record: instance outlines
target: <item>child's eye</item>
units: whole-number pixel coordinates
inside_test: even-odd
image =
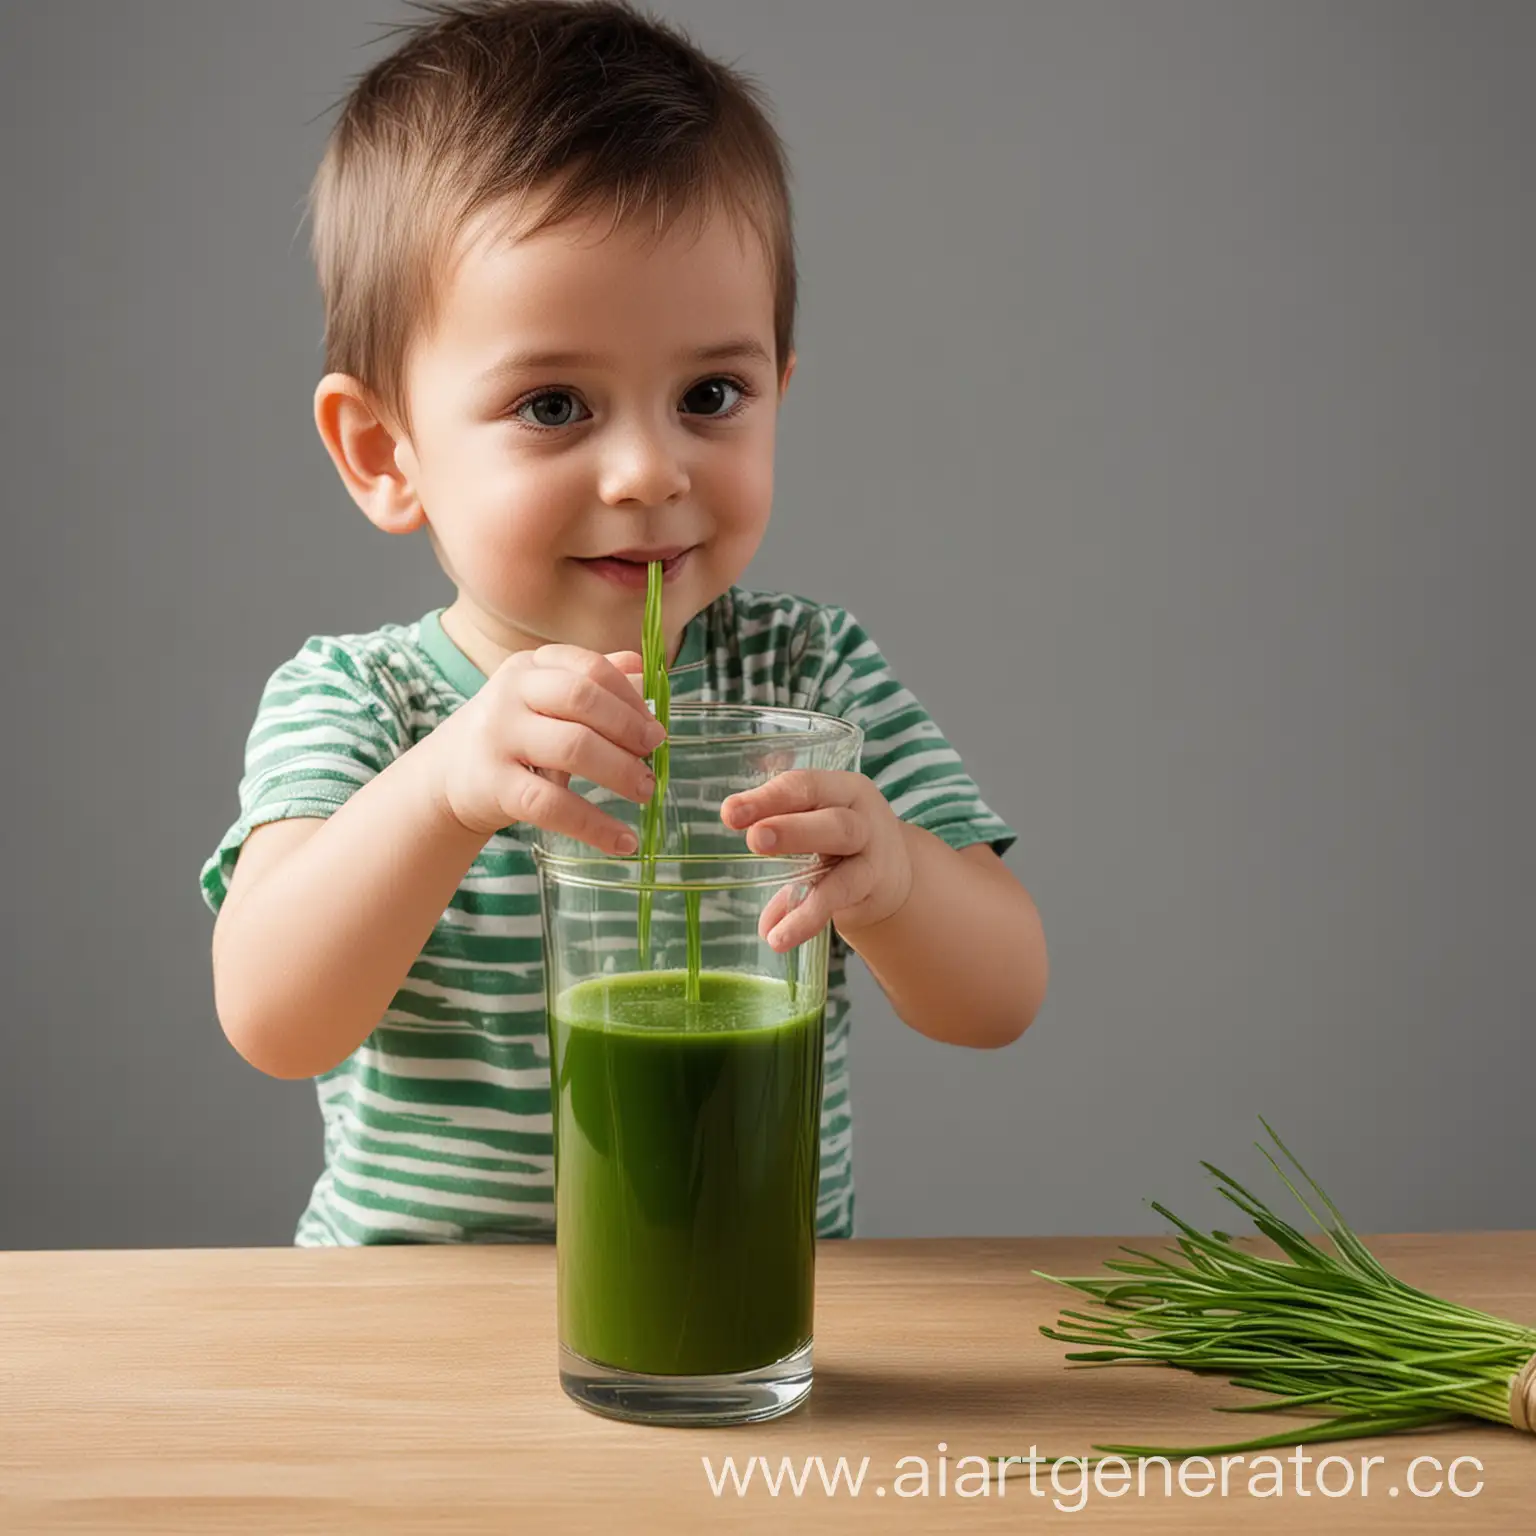
[[[514,411],[516,417],[538,427],[557,428],[571,425],[580,418],[576,413],[585,409],[572,393],[562,390],[545,390],[518,404]]]
[[[515,418],[536,429],[551,430],[568,427],[592,416],[575,394],[566,389],[544,389],[517,403],[512,412]],[[695,384],[684,395],[681,403],[684,413],[710,419],[733,417],[754,392],[743,381],[718,376]]]
[[[745,385],[729,378],[719,377],[709,379],[692,386],[683,398],[683,408],[687,413],[709,417],[731,416],[750,394]]]

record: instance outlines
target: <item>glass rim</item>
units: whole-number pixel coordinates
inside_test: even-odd
[[[862,727],[839,717],[815,711],[785,706],[691,700],[678,700],[669,705],[669,725],[680,718],[716,717],[791,722],[790,727],[766,732],[744,731],[727,734],[687,734],[667,744],[693,750],[701,747],[732,746],[770,742],[798,744],[843,741],[862,736]]]
[[[817,879],[825,866],[819,854],[760,855],[747,851],[740,854],[670,854],[647,857],[638,852],[630,855],[604,854],[595,850],[585,854],[554,853],[536,843],[531,850],[540,873],[548,872],[563,883],[576,887],[636,891],[668,891],[770,889],[797,881]],[[756,866],[773,865],[775,869],[738,878],[689,880],[681,877],[667,878],[654,871],[743,864]],[[634,877],[595,874],[594,869],[637,871]],[[652,878],[645,878],[645,865],[652,866]]]

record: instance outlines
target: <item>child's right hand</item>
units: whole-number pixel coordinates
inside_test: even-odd
[[[464,830],[483,838],[517,821],[574,838],[602,851],[621,855],[635,852],[634,836],[619,822],[567,788],[571,776],[580,776],[641,804],[650,798],[655,782],[644,760],[666,737],[640,695],[641,655],[631,651],[603,655],[576,646],[552,644],[510,655],[473,697],[421,743],[431,751],[435,792],[448,815]]]

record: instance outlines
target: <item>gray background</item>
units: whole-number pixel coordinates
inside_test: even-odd
[[[853,1073],[862,1235],[1149,1231],[1153,1195],[1202,1220],[1219,1214],[1197,1159],[1257,1174],[1256,1115],[1268,1115],[1364,1230],[1533,1226],[1531,1017],[1532,501],[1536,5],[1517,3],[899,3],[888,0],[673,0],[660,8],[768,86],[795,159],[805,287],[800,367],[783,416],[776,520],[746,582],[844,603],[866,624],[1022,836],[1010,861],[1040,902],[1054,958],[1053,995],[1033,1030],[1001,1056],[935,1045],[901,1027],[860,968]],[[412,618],[450,595],[425,546],[377,535],[346,499],[309,425],[320,315],[299,215],[333,102],[404,8],[384,0],[9,0],[0,13],[0,426],[7,525],[0,583],[4,649],[0,1246],[287,1244],[321,1155],[312,1087],[265,1080],[228,1048],[214,1019],[199,865],[233,814],[243,742],[263,679],[309,635]]]

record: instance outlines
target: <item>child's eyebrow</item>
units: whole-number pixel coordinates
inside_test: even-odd
[[[564,350],[515,352],[499,360],[480,376],[480,383],[493,384],[510,375],[542,370],[575,367],[600,367],[611,364],[613,359],[595,353]],[[678,354],[678,362],[703,362],[737,360],[755,360],[769,367],[771,359],[762,344],[753,337],[739,337]]]

